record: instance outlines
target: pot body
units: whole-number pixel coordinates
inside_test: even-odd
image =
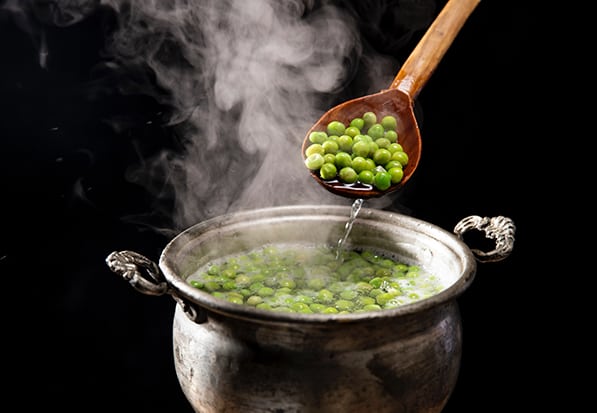
[[[204,413],[245,412],[324,413],[369,412],[384,413],[439,413],[446,403],[456,383],[461,357],[461,325],[456,303],[452,301],[411,316],[388,320],[372,319],[351,323],[313,324],[279,323],[260,323],[213,314],[203,325],[192,322],[177,305],[173,327],[174,356],[177,375],[183,391],[195,411]]]
[[[335,315],[281,313],[230,303],[191,287],[185,279],[194,271],[212,260],[274,243],[303,243],[335,245],[342,235],[350,213],[350,207],[297,206],[272,208],[224,216],[201,223],[180,234],[163,251],[159,265],[177,302],[173,325],[173,342],[175,367],[182,390],[196,412],[207,413],[243,412],[284,413],[344,413],[348,412],[405,413],[438,413],[443,409],[456,383],[461,359],[462,339],[461,322],[456,298],[470,285],[476,270],[476,262],[468,247],[453,234],[426,222],[399,214],[376,210],[361,210],[352,228],[346,248],[372,248],[409,263],[419,265],[442,279],[447,288],[434,296],[390,310],[353,314]]]

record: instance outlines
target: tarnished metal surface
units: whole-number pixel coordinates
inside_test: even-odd
[[[457,380],[462,349],[461,324],[456,303],[451,301],[414,315],[384,319],[363,319],[355,323],[308,324],[268,323],[210,314],[205,324],[192,323],[177,307],[173,327],[173,340],[176,371],[182,390],[196,412],[206,413],[241,412],[264,413],[336,413],[359,412],[394,413],[439,413],[447,401]]]

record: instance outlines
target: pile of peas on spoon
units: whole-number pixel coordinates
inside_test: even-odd
[[[334,120],[328,123],[325,131],[314,131],[309,134],[310,143],[305,152],[305,166],[312,171],[318,171],[321,178],[327,181],[336,180],[346,185],[358,183],[371,186],[379,190],[384,191],[396,184],[400,183],[403,177],[403,168],[408,164],[408,157],[399,141],[396,118],[391,115],[384,116],[378,121],[377,115],[373,112],[366,112],[360,117],[353,118],[348,125],[338,120]]]

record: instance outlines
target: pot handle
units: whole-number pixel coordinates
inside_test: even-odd
[[[131,251],[114,251],[106,258],[106,262],[109,268],[128,282],[134,288],[138,291],[144,294],[158,296],[168,293],[168,285],[155,262],[138,253]],[[144,269],[148,277],[143,276],[142,269]]]
[[[170,288],[164,276],[156,263],[142,255],[133,251],[124,250],[126,251],[114,251],[106,258],[106,262],[111,271],[119,275],[138,291],[144,294],[158,296],[166,294],[170,294],[173,298],[181,307],[186,315],[193,321],[200,323],[206,320],[205,314],[192,304],[176,295],[174,291]],[[146,276],[141,270],[145,270]]]
[[[481,262],[495,262],[503,260],[511,253],[514,243],[514,235],[516,228],[513,222],[510,218],[502,216],[492,217],[469,216],[458,222],[453,231],[462,240],[465,232],[473,229],[484,232],[486,238],[495,240],[495,247],[492,251],[485,252],[478,249],[470,249],[477,260]]]

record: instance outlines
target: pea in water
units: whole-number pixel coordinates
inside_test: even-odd
[[[329,246],[308,246],[300,244],[276,244],[264,246],[246,253],[226,257],[203,266],[187,279],[191,285],[216,297],[238,304],[267,310],[308,314],[343,314],[390,309],[434,295],[443,289],[439,278],[416,265],[411,265],[370,250],[342,250],[340,262],[336,259],[337,249]]]

